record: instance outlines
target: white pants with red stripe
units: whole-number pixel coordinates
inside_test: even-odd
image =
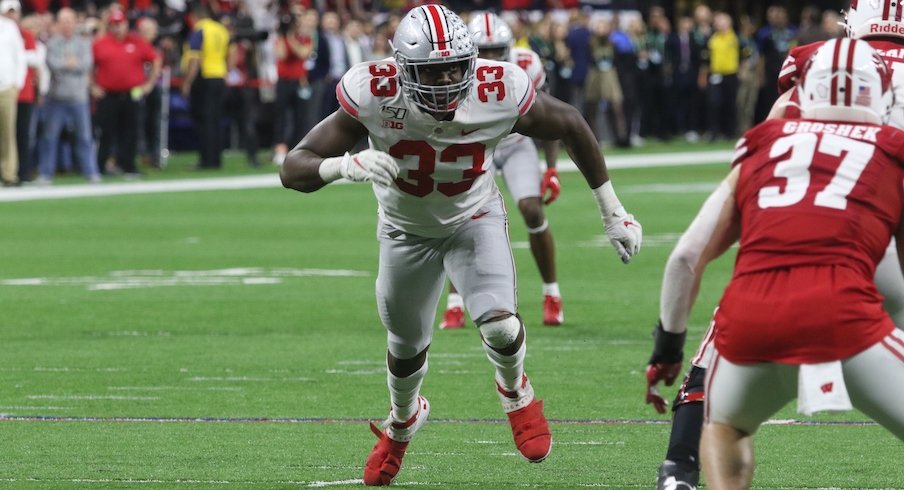
[[[798,366],[778,363],[735,364],[720,356],[716,350],[709,366],[705,382],[706,398],[706,421],[725,424],[750,434],[755,433],[759,426],[789,402],[796,398],[798,391]],[[904,332],[897,329],[879,342],[856,355],[842,361],[842,370],[849,397],[854,406],[904,441]]]

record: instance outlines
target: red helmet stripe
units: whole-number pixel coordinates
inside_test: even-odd
[[[427,5],[425,8],[428,14],[427,18],[438,49],[443,50],[448,49],[447,47],[446,30],[444,27],[444,16],[437,5]]]
[[[855,43],[850,39],[845,39],[847,47],[846,73],[845,98],[845,106],[852,106],[853,88],[853,74],[854,54],[856,50]]]
[[[838,78],[837,74],[839,66],[839,61],[841,45],[840,41],[835,43],[833,54],[832,65],[831,69],[833,74],[831,78],[831,88],[830,105],[837,105],[838,83]]]
[[[904,4],[899,0],[897,3],[895,18],[896,23],[897,22],[901,22],[902,20],[902,8],[904,8]]]
[[[492,34],[493,34],[491,26],[491,18],[489,13],[484,14],[484,20],[487,40],[491,40],[492,38]]]
[[[883,12],[882,19],[884,20],[888,20],[890,16],[890,6],[891,0],[884,0]]]

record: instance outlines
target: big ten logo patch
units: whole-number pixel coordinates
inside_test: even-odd
[[[404,124],[402,121],[406,117],[408,109],[400,107],[386,106],[382,106],[381,112],[384,119],[382,122],[382,127],[392,129],[404,129]]]

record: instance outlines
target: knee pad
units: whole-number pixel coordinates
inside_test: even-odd
[[[479,329],[485,343],[490,347],[496,349],[503,349],[512,345],[516,340],[521,330],[522,324],[519,318],[515,314],[505,318],[486,322],[480,325]]]
[[[705,369],[697,366],[693,366],[685,377],[673,404],[673,411],[680,405],[695,403],[701,403],[705,402],[704,382],[706,371]]]

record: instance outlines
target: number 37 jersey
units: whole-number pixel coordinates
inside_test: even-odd
[[[819,265],[841,265],[857,270],[871,282],[875,269],[900,221],[904,204],[904,168],[904,133],[891,126],[796,119],[778,119],[765,122],[748,131],[738,143],[734,164],[742,164],[736,194],[736,202],[742,216],[740,247],[734,275],[798,266]]]
[[[473,216],[478,209],[498,192],[492,172],[492,160],[495,147],[511,130],[518,118],[527,112],[534,102],[535,90],[527,74],[518,65],[477,59],[474,80],[467,97],[460,101],[451,120],[439,122],[409,101],[401,86],[398,66],[392,58],[357,64],[348,71],[337,86],[337,97],[343,109],[368,129],[370,148],[389,153],[401,167],[398,177],[391,187],[372,186],[379,204],[380,215],[386,222],[404,232],[425,237],[443,237],[452,234],[456,228]]]

